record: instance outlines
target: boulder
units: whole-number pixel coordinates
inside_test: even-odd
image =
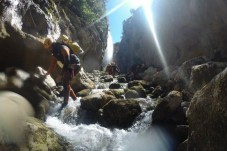
[[[153,74],[154,76],[157,71],[157,68],[155,68],[151,66],[151,67],[148,68],[148,69],[144,71],[142,79],[149,82],[152,82],[153,78]]]
[[[178,108],[181,104],[182,100],[182,94],[180,92],[176,91],[171,91],[166,97],[162,98],[159,99],[159,103],[158,104],[154,110],[153,114],[152,115],[152,123],[157,124],[168,123],[169,121],[172,117],[174,113]]]
[[[146,93],[144,88],[141,86],[134,86],[129,89],[134,90],[139,94],[140,99],[141,98],[145,98],[146,97]]]
[[[186,87],[187,86],[188,86],[190,80],[191,72],[193,66],[202,64],[208,62],[208,59],[206,57],[202,56],[203,57],[197,57],[190,60],[186,61],[179,67],[175,76],[174,79],[175,80],[177,84],[182,84],[180,89],[182,89]]]
[[[73,80],[72,79],[71,85],[74,91],[77,92],[78,92],[84,89],[91,89],[95,88],[95,83],[89,79],[89,78],[84,71],[82,67],[80,71],[76,76]]]
[[[193,97],[189,108],[187,112],[187,115],[189,126],[188,150],[198,150],[202,151],[213,150],[222,150],[227,148],[227,143],[226,145],[227,137],[227,133],[226,129],[227,125],[227,121],[224,119],[227,119],[227,101],[226,103],[227,98],[226,93],[227,95],[227,69],[226,69],[220,73],[216,76],[205,86],[200,90],[197,91]]]
[[[5,86],[0,89],[3,90],[9,90],[17,93],[21,95],[27,99],[31,104],[33,107],[35,111],[35,117],[36,117],[43,120],[45,119],[45,116],[49,109],[49,103],[48,99],[53,101],[57,98],[54,90],[50,83],[46,82],[46,80],[42,79],[42,75],[36,74],[29,74],[26,72],[22,70],[15,68],[9,68],[6,73],[7,77],[7,82]],[[52,79],[49,81],[53,81],[54,80],[50,77],[48,78]]]
[[[111,83],[109,87],[109,89],[120,89],[121,87],[122,86],[118,83]]]
[[[101,108],[110,101],[110,100],[116,98],[112,95],[109,95],[103,92],[97,92],[99,93],[95,93],[85,97],[81,98],[81,108],[84,110],[92,111],[95,112],[99,112],[97,111]]]
[[[117,78],[119,83],[126,83],[127,81],[125,77],[119,77]]]
[[[139,94],[136,90],[132,90],[130,89],[126,91],[125,96],[127,99],[132,98],[140,98]]]
[[[211,79],[226,68],[227,64],[227,63],[221,62],[210,62],[203,64],[194,66],[192,67],[190,81],[189,86],[189,90],[192,92],[194,92],[200,89],[208,83],[209,83]]]
[[[113,127],[126,128],[130,127],[133,123],[135,119],[141,112],[142,111],[139,104],[136,100],[130,99],[122,100],[124,99],[113,99],[107,104],[103,107],[103,111],[101,115],[102,123],[105,125]]]
[[[26,129],[25,133],[27,137],[26,146],[29,151],[46,150],[60,150],[58,151],[62,150],[62,151],[66,150],[70,150],[70,147],[65,140],[58,135],[52,130],[46,126],[43,122],[37,119],[33,118],[28,118],[26,121]]]
[[[82,90],[75,94],[79,97],[83,97],[87,96],[91,93],[91,89],[85,89],[83,90]]]
[[[125,95],[125,90],[123,89],[110,89],[110,91],[114,94],[116,98],[123,98],[124,93]]]

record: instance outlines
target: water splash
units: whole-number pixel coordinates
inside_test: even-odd
[[[19,15],[19,11],[22,7],[21,3],[20,5],[20,0],[8,0],[9,6],[10,7],[5,7],[5,10],[2,12],[4,12],[2,18],[3,21],[5,21],[9,22],[12,26],[21,30],[22,28],[22,18],[20,14]]]
[[[152,110],[148,112],[141,114],[141,115],[138,119],[138,120],[131,128],[127,130],[119,129],[115,129],[111,130],[107,128],[103,127],[98,124],[92,124],[88,125],[82,124],[77,125],[73,123],[63,123],[61,117],[59,118],[52,116],[48,116],[46,122],[46,123],[49,127],[54,129],[57,133],[65,138],[72,144],[74,150],[77,151],[130,151],[131,147],[129,146],[132,146],[135,140],[139,139],[142,132],[146,131],[150,127]],[[79,101],[74,102],[70,100],[68,105],[67,108],[76,108],[80,106],[80,105]],[[149,103],[149,100],[145,99],[140,101],[144,102]],[[149,143],[145,145],[149,147]],[[76,116],[75,114],[75,118],[77,118]],[[146,150],[142,150],[140,151],[144,151]]]
[[[48,25],[48,32],[47,36],[55,40],[59,38],[61,33],[58,20],[51,15],[52,14],[47,14],[36,4],[31,0],[22,0],[24,1],[18,0],[6,0],[5,3],[8,3],[8,6],[5,6],[3,12],[3,14],[1,18],[4,22],[9,22],[11,25],[12,26],[20,30],[22,30],[23,23],[22,21],[22,17],[25,12],[32,6],[34,6],[36,11],[41,14],[44,15]],[[58,12],[55,5],[54,4],[55,10],[57,13],[58,15]]]

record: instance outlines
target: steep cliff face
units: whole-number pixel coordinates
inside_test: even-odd
[[[176,0],[170,1],[160,0],[158,1],[154,1],[152,6],[153,12],[153,20],[155,31],[163,53],[168,64],[179,64],[193,57],[198,56],[205,55],[211,58],[220,60],[226,58],[227,54],[226,50],[227,46],[226,39],[227,41],[227,4],[225,0],[216,1],[208,0],[203,0],[199,1],[193,0]],[[120,44],[120,49],[118,55],[118,61],[122,70],[126,70],[134,63],[143,62],[149,65],[158,66],[162,66],[155,42],[150,30],[148,23],[144,17],[144,13],[142,9],[135,11],[132,17],[127,20],[124,24],[123,38]]]
[[[66,34],[73,40],[78,42],[84,50],[85,52],[81,58],[83,64],[85,69],[90,70],[94,68],[99,68],[102,60],[103,51],[106,47],[107,43],[107,37],[108,27],[106,17],[99,21],[99,19],[105,12],[105,0],[71,0],[67,1],[63,0],[56,1],[50,0],[2,0],[0,3],[0,56],[0,70],[4,70],[7,66],[14,66],[22,68],[28,71],[33,70],[35,66],[40,65],[46,67],[48,63],[48,57],[45,57],[45,52],[42,47],[41,41],[48,36],[56,40],[58,39],[61,34]]]

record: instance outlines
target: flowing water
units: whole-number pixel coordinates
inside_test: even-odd
[[[80,97],[75,102],[70,99],[68,106],[63,110],[60,116],[56,116],[50,115],[47,117],[46,124],[56,132],[60,135],[64,137],[67,141],[71,143],[74,151],[170,151],[173,143],[168,135],[164,133],[161,129],[157,127],[151,126],[151,117],[153,111],[145,111],[145,107],[148,103],[152,103],[152,100],[150,98],[142,99],[138,99],[140,103],[141,107],[143,111],[137,118],[134,124],[130,128],[126,129],[121,129],[113,128],[115,129],[110,129],[103,127],[98,124],[88,124],[90,125],[82,124],[78,124],[75,122],[64,121],[67,115],[74,119],[78,118],[77,111],[80,106]],[[61,106],[59,104],[53,108],[53,113]],[[70,115],[66,111],[71,109]]]

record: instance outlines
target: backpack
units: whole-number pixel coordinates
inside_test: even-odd
[[[60,38],[62,42],[68,46],[73,50],[74,54],[78,55],[79,54],[83,53],[84,52],[77,42],[74,42],[67,37],[66,35],[62,35]]]

